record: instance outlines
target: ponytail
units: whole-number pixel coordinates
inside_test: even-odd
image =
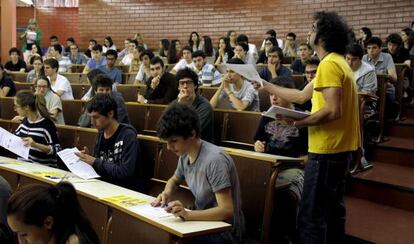
[[[49,112],[46,107],[46,101],[43,95],[39,94],[34,94],[35,100],[35,105],[36,109],[40,114],[42,117],[46,118],[51,119]]]
[[[28,90],[20,90],[16,95],[16,103],[23,107],[28,106],[29,106],[30,109],[35,112],[39,112],[42,117],[46,118],[51,119],[50,115],[46,107],[46,102],[43,95],[38,94],[34,94],[32,91]]]
[[[99,243],[99,239],[90,222],[87,218],[81,207],[77,198],[76,191],[72,184],[64,182],[58,184],[55,186],[51,186],[52,190],[56,196],[57,211],[59,214],[59,226],[63,227],[59,229],[64,230],[64,231],[57,235],[56,242],[57,243],[65,244],[72,234],[74,234],[78,237],[79,243],[84,244],[92,244]]]

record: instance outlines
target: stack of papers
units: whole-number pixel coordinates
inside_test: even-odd
[[[225,66],[229,69],[242,76],[246,79],[250,81],[255,81],[259,82],[263,87],[263,82],[255,67],[251,64],[225,64]]]
[[[92,166],[80,160],[75,154],[75,152],[81,152],[76,148],[70,148],[57,152],[58,155],[62,160],[71,172],[81,178],[86,180],[100,177],[93,168]]]
[[[263,116],[270,117],[276,119],[276,115],[281,115],[289,118],[296,119],[302,119],[310,115],[310,113],[306,112],[298,111],[291,109],[286,108],[275,105],[272,105],[263,115]]]
[[[138,213],[142,215],[147,216],[154,218],[165,218],[169,217],[174,216],[173,214],[169,213],[166,212],[164,208],[160,207],[153,207],[149,204],[143,204],[139,205],[129,208],[132,211]]]
[[[23,142],[22,138],[19,137],[0,127],[0,146],[1,146],[19,156],[27,160],[29,160],[29,155],[30,147],[26,147]]]

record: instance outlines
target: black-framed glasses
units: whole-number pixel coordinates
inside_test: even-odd
[[[316,32],[317,28],[316,24],[314,24],[316,23],[312,24],[312,32]]]

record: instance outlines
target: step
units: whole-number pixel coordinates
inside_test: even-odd
[[[413,230],[414,222],[414,212],[391,207],[365,200],[352,197],[346,197],[345,201],[346,203],[347,211],[346,234],[352,237],[380,244],[401,244],[414,243],[414,234]]]
[[[403,110],[403,117],[410,118],[414,118],[414,107],[412,105],[409,107],[404,107]]]
[[[372,181],[380,182],[384,183],[414,190],[414,167],[408,167],[399,165],[383,163],[379,162],[369,162],[374,166],[370,169],[354,175],[355,178]]]
[[[414,139],[414,119],[410,118],[411,119],[407,119],[394,123],[396,124],[390,124],[386,126],[385,131],[385,135],[388,136],[394,137],[409,138]]]
[[[382,162],[386,163],[403,165],[404,166],[414,167],[414,139],[409,138],[395,137],[386,137],[384,142],[378,144],[374,146],[371,153],[367,156],[370,161]]]
[[[414,168],[397,165],[378,162],[371,162],[374,166],[367,171],[361,172],[351,177],[347,186],[347,195],[372,201],[386,205],[411,211],[414,211]]]

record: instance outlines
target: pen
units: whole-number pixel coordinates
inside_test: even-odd
[[[163,204],[162,204],[161,208],[165,208],[169,206],[167,205],[169,204],[165,203]],[[183,221],[185,221],[185,219],[181,216],[177,216]]]
[[[54,179],[59,179],[59,177],[46,175],[45,177],[47,178]]]

